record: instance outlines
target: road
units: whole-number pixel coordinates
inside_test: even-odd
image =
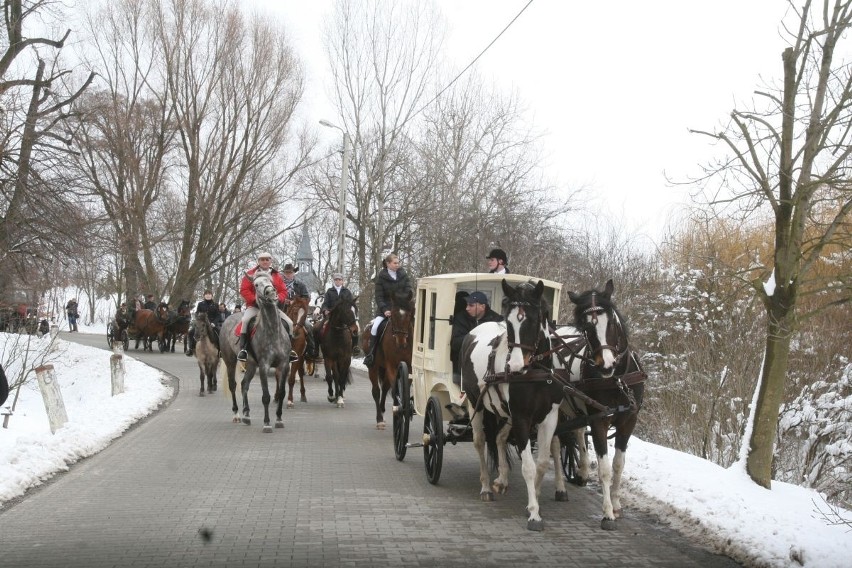
[[[260,385],[255,381],[250,392],[254,422],[251,426],[234,424],[225,385],[215,394],[199,398],[196,360],[179,354],[144,354],[130,349],[129,354],[172,375],[179,392],[170,403],[96,455],[86,459],[0,512],[0,567],[239,567],[366,566],[372,567],[599,566],[728,568],[739,565],[730,559],[707,552],[649,516],[628,510],[611,533],[600,529],[601,501],[593,483],[584,488],[569,486],[569,502],[554,502],[552,477],[545,479],[541,502],[545,531],[526,531],[526,495],[518,461],[512,471],[510,492],[491,503],[479,502],[478,462],[471,444],[445,447],[441,482],[433,487],[426,479],[421,450],[412,448],[402,463],[394,458],[391,430],[376,431],[369,379],[357,370],[342,410],[325,401],[326,383],[317,377],[307,378],[308,401],[284,412],[285,429],[261,433]],[[106,349],[104,337],[62,334],[64,338]],[[422,431],[422,420],[416,416],[412,423],[412,440]]]

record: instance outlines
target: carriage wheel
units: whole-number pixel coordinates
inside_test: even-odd
[[[433,395],[428,401],[424,418],[423,437],[424,459],[427,477],[428,481],[432,484],[437,484],[440,477],[442,465],[442,458],[444,442],[443,435],[443,424],[441,404],[439,398]]]
[[[577,473],[577,467],[579,460],[579,449],[578,442],[576,438],[575,431],[569,431],[559,435],[560,445],[560,453],[563,473],[566,480],[575,484],[579,484],[579,477]],[[586,443],[584,438],[583,443]]]
[[[393,433],[395,454],[397,461],[403,461],[405,457],[409,434],[409,427],[412,413],[411,412],[410,389],[408,367],[403,361],[399,366],[396,382],[394,388],[395,392],[394,397],[400,403],[398,411],[393,414]]]

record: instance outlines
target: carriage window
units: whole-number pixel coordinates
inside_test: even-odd
[[[437,294],[433,291],[430,298],[431,299],[429,323],[429,335],[428,348],[434,351],[435,345],[435,326],[436,306]]]
[[[418,305],[416,309],[416,313],[424,314],[425,306],[426,293],[425,289],[418,290]],[[419,343],[423,343],[424,340],[425,318],[421,316],[420,319],[420,326],[418,332]]]

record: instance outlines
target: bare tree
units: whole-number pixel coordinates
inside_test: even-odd
[[[833,306],[849,302],[852,293],[852,275],[849,270],[841,272],[823,270],[828,263],[850,267],[852,194],[849,132],[852,125],[852,68],[839,57],[852,25],[852,3],[846,0],[821,3],[815,6],[807,0],[799,11],[791,4],[794,28],[785,28],[791,44],[782,54],[783,85],[756,93],[766,106],[750,111],[733,110],[729,125],[718,132],[699,132],[722,142],[731,151],[731,159],[711,169],[722,181],[721,190],[730,190],[730,195],[717,194],[710,200],[716,206],[737,206],[747,218],[768,211],[774,220],[772,264],[765,264],[766,259],[755,256],[746,276],[767,314],[763,367],[757,387],[745,455],[746,472],[758,485],[771,487],[773,452],[780,407],[788,374],[791,337],[802,321]],[[807,311],[801,309],[805,298],[812,300]]]
[[[5,49],[0,55],[0,121],[4,122],[0,141],[0,208],[3,212],[0,222],[0,294],[5,293],[16,276],[33,269],[34,263],[60,259],[73,249],[86,212],[74,206],[75,181],[63,176],[61,163],[70,150],[71,140],[67,127],[68,108],[94,78],[92,74],[78,87],[71,86],[71,70],[63,67],[59,61],[59,54],[70,34],[70,29],[59,40],[28,33],[26,26],[28,18],[32,21],[58,19],[62,14],[52,11],[51,2],[39,1],[24,4],[21,0],[3,0]]]

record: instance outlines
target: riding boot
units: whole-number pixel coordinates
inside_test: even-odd
[[[194,350],[196,345],[196,341],[193,333],[188,333],[187,337],[188,345],[188,349],[185,356],[192,357],[194,354]]]
[[[365,357],[363,362],[365,366],[369,368],[373,366],[374,360],[374,353],[377,340],[376,335],[371,335],[369,342],[368,351]]]
[[[248,340],[248,332],[244,332],[240,335],[239,342],[239,346],[240,350],[237,356],[237,359],[244,362],[247,361],[247,352],[246,347]]]

